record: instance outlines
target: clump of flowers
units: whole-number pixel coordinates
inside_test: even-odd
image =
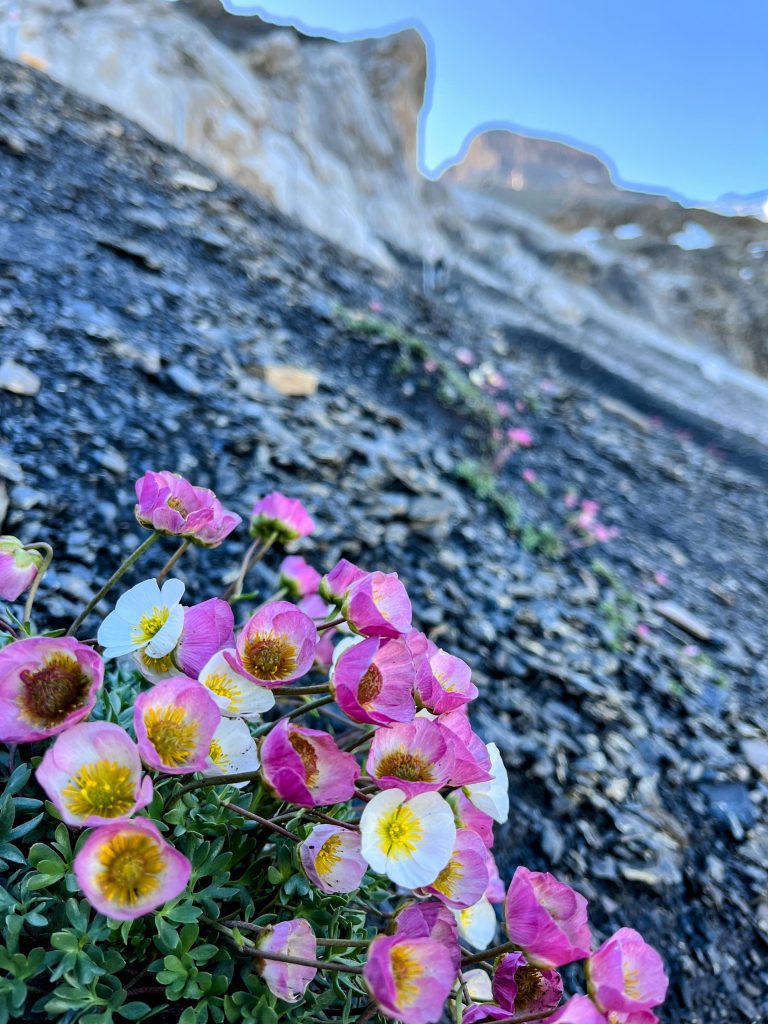
[[[505,891],[492,851],[494,823],[505,824],[511,811],[507,776],[499,750],[474,732],[468,711],[478,694],[470,666],[414,627],[412,602],[398,574],[364,569],[342,559],[324,575],[294,552],[283,556],[272,599],[243,591],[249,572],[271,547],[294,543],[314,530],[315,523],[298,500],[273,492],[255,504],[249,525],[253,540],[223,595],[186,605],[184,584],[170,572],[190,543],[216,548],[241,522],[209,491],[168,472],[147,472],[137,483],[136,517],[150,533],[63,634],[37,634],[31,621],[32,602],[51,557],[46,544],[28,548],[13,538],[0,538],[0,593],[10,602],[30,590],[23,616],[0,617],[0,741],[8,745],[6,790],[0,808],[7,947],[0,951],[0,989],[16,1019],[45,1017],[94,1024],[151,1019],[168,1006],[178,1022],[393,1021],[434,1024],[446,1013],[463,1022],[550,1020],[562,1024],[652,1024],[668,987],[661,958],[632,928],[623,928],[594,949],[585,898],[551,875],[519,866]],[[181,546],[155,574],[120,593],[92,639],[83,626],[132,566],[162,536],[178,537]],[[586,993],[563,998],[562,966],[583,961]]]

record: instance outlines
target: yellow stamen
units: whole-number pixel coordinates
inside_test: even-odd
[[[402,747],[383,755],[376,766],[375,773],[378,778],[388,776],[398,778],[404,781],[415,781],[431,782],[434,777],[432,766],[425,758],[415,753],[409,752]]]
[[[333,834],[323,843],[316,856],[315,864],[317,872],[321,876],[328,876],[333,868],[341,861],[341,837],[337,834]]]
[[[159,887],[161,874],[166,869],[159,844],[148,835],[119,833],[104,843],[99,852],[98,859],[103,869],[94,877],[94,884],[109,902],[122,906],[133,906],[148,896]]]
[[[433,887],[450,898],[454,896],[456,888],[464,876],[463,866],[457,858],[453,857],[446,866],[440,873],[437,878],[432,884]]]
[[[625,962],[622,966],[622,970],[624,986],[624,993],[629,999],[638,1000],[641,998],[640,978],[640,971]]]
[[[287,679],[293,672],[296,666],[296,647],[283,635],[269,631],[255,634],[247,639],[242,657],[242,662],[248,673],[258,679],[269,681],[277,681]]]
[[[222,673],[205,677],[202,681],[207,688],[216,695],[224,698],[228,701],[227,710],[231,712],[235,712],[239,710],[239,700],[242,696],[242,691],[231,676]]]
[[[63,790],[62,795],[68,808],[73,815],[84,818],[94,815],[106,818],[116,818],[128,814],[135,804],[134,784],[130,768],[111,761],[98,761],[82,767]]]
[[[188,517],[189,512],[178,497],[172,496],[167,501],[167,506],[177,511],[184,518]]]
[[[161,762],[167,766],[180,767],[186,764],[195,752],[195,744],[199,730],[198,723],[188,720],[185,709],[180,706],[153,706],[144,711],[144,722],[148,738],[154,747]]]
[[[400,1007],[408,1006],[414,1003],[420,992],[418,982],[422,974],[422,968],[418,958],[409,946],[401,944],[392,948],[390,955],[393,978],[397,995],[397,1002]]]
[[[163,606],[154,606],[151,613],[143,614],[138,623],[132,632],[131,637],[133,643],[140,644],[145,644],[152,640],[168,620],[170,613],[170,608]]]
[[[141,664],[148,670],[155,673],[168,673],[173,667],[173,662],[171,653],[159,658],[153,658],[146,654],[146,651],[139,652]]]
[[[212,738],[209,755],[216,766],[222,769],[229,767],[229,760],[227,755],[224,751],[219,741]]]
[[[423,830],[420,821],[411,809],[401,804],[380,820],[377,827],[378,835],[381,848],[388,857],[396,858],[411,855],[416,849],[423,836]]]

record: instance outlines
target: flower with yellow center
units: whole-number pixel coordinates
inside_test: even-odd
[[[208,690],[223,715],[248,719],[255,719],[275,705],[274,695],[267,687],[258,685],[248,678],[238,673],[226,658],[227,653],[233,661],[236,657],[236,651],[228,650],[215,653],[200,672],[199,680]]]
[[[209,776],[235,774],[257,771],[260,765],[255,741],[246,722],[239,718],[231,719],[223,718],[217,728],[211,742],[207,767],[202,771]],[[238,788],[246,786],[247,782],[235,783]]]
[[[75,858],[74,870],[78,883],[89,901],[99,911],[112,919],[129,920],[150,912],[178,895],[187,885],[191,868],[189,861],[164,840],[154,823],[144,817],[99,827],[92,832]]]
[[[160,659],[171,653],[178,642],[184,626],[184,611],[179,602],[185,590],[183,582],[176,579],[167,580],[161,589],[153,578],[136,585],[119,598],[113,612],[102,622],[97,635],[98,642],[104,647],[104,656],[106,660],[142,650],[148,659]]]
[[[37,778],[66,823],[77,826],[97,825],[128,817],[148,803],[152,796],[152,783],[148,776],[142,777],[138,747],[123,728],[115,724],[103,722],[85,722],[74,726],[61,734],[47,751],[37,771]]]
[[[141,758],[148,766],[169,774],[180,774],[207,769],[211,744],[222,717],[208,690],[198,682],[182,677],[162,680],[146,692],[139,694],[134,704],[134,726]]]
[[[456,968],[451,953],[443,943],[428,937],[407,937],[396,934],[392,936],[380,935],[371,943],[363,973],[364,980],[381,1013],[390,1019],[409,1024],[433,1024],[442,1018],[444,1006],[456,978]]]
[[[456,829],[452,812],[445,800],[436,792],[422,793],[408,800],[401,789],[389,789],[376,794],[365,807],[360,822],[362,854],[373,870],[388,877],[397,884],[412,888],[428,885],[435,881],[450,859],[456,836]]]
[[[302,866],[310,881],[323,892],[330,893],[351,892],[358,888],[368,866],[360,851],[361,840],[359,832],[355,829],[329,824],[322,824],[314,827],[311,833],[300,845],[299,853]]]

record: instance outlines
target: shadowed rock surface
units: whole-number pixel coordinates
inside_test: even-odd
[[[418,622],[438,643],[468,659],[482,692],[475,725],[502,748],[510,770],[513,814],[497,840],[502,872],[507,878],[518,862],[553,871],[591,897],[594,929],[600,939],[620,925],[635,926],[663,951],[673,980],[663,1024],[757,1023],[768,1014],[768,828],[765,818],[768,778],[764,563],[768,501],[763,480],[706,449],[690,436],[583,382],[513,329],[501,332],[481,320],[458,289],[447,304],[425,300],[407,275],[386,274],[323,241],[119,118],[30,71],[0,62],[0,530],[54,542],[57,566],[41,597],[54,624],[66,624],[99,579],[136,543],[132,482],[145,468],[171,468],[215,489],[226,504],[246,514],[252,500],[275,486],[304,500],[321,527],[300,549],[322,570],[344,555],[362,564],[400,572],[414,600]],[[511,454],[490,490],[467,469],[466,459],[483,460],[498,399],[514,409],[506,421],[531,431],[534,446]],[[217,552],[192,551],[180,570],[194,600],[217,592],[240,552],[241,537]],[[588,546],[569,522],[567,491],[600,503],[600,519],[620,533],[611,543]],[[318,390],[307,397],[286,397],[264,380],[265,366],[299,366],[318,374]],[[560,558],[535,553],[541,523],[550,523],[564,548]],[[517,524],[512,531],[497,506],[513,497],[521,506]],[[475,353],[470,372],[455,359],[462,346]],[[253,584],[269,588],[267,569],[259,569]],[[537,474],[534,488],[520,478],[524,468]],[[493,399],[479,385],[492,380],[498,390]]]

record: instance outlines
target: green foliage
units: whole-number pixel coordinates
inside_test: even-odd
[[[502,421],[492,400],[456,366],[448,360],[432,345],[424,339],[407,331],[398,325],[381,317],[337,307],[337,314],[348,329],[358,335],[377,337],[397,347],[399,351],[395,371],[403,376],[416,370],[416,363],[432,362],[437,386],[436,394],[441,404],[479,422],[486,428],[500,427]]]
[[[0,765],[0,916],[4,938],[0,947],[0,1024],[15,1020],[88,1024],[113,1024],[154,1019],[163,1011],[180,1024],[273,1024],[308,1020],[354,1020],[368,1000],[358,975],[319,975],[297,1008],[276,999],[261,981],[245,942],[238,948],[210,924],[229,918],[265,925],[287,917],[305,916],[319,935],[356,939],[372,937],[360,901],[375,907],[384,904],[388,894],[368,875],[360,891],[350,895],[325,895],[310,885],[300,869],[295,844],[222,807],[223,798],[270,817],[281,810],[257,783],[242,792],[231,787],[203,787],[174,799],[187,780],[168,776],[157,781],[154,799],[146,811],[170,841],[192,861],[192,876],[185,892],[155,913],[127,922],[112,921],[95,912],[81,895],[72,870],[73,859],[85,837],[58,820],[52,804],[44,805],[32,775],[35,757],[9,771],[7,756]],[[131,670],[111,669],[93,717],[128,724],[140,679]],[[304,839],[313,823],[299,807],[285,826]],[[346,958],[359,963],[355,949]]]
[[[520,505],[514,497],[500,489],[497,476],[488,468],[471,459],[465,459],[454,468],[454,475],[469,487],[477,497],[495,507],[502,515],[508,528],[513,535],[518,536],[523,547],[532,552],[537,552],[549,558],[558,558],[562,556],[563,550],[562,541],[553,527],[548,524],[535,524],[522,521]]]

